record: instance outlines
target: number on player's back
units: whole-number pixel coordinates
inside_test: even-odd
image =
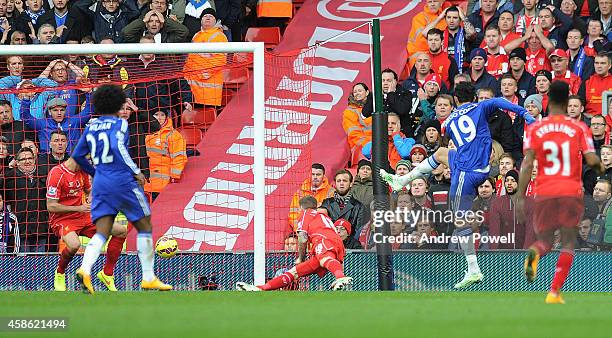
[[[544,141],[542,145],[543,149],[546,153],[546,162],[544,165],[544,172],[546,175],[553,176],[560,174],[563,176],[570,176],[571,168],[570,142],[568,141],[563,142],[560,146],[554,141]]]
[[[450,124],[450,128],[458,144],[456,145],[459,147],[474,140],[476,136],[476,127],[474,121],[467,115],[462,115],[457,119],[453,120]]]
[[[95,136],[87,132],[86,139],[89,144],[90,144],[91,156],[93,164],[97,165],[101,163],[105,164],[113,162],[113,155],[109,154],[110,150],[110,140],[108,134],[103,131],[98,133],[97,141]],[[97,150],[101,149],[101,153],[99,157],[98,155]]]

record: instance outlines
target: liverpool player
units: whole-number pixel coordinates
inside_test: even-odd
[[[345,252],[342,240],[338,234],[331,219],[325,215],[316,211],[317,201],[311,196],[305,196],[299,202],[301,214],[298,221],[298,254],[297,265],[279,276],[260,286],[240,282],[236,283],[236,289],[244,291],[266,291],[275,290],[286,287],[299,277],[315,274],[322,278],[328,270],[337,278],[330,287],[334,290],[341,290],[352,283],[352,278],[344,275],[342,263],[344,258]],[[306,261],[306,246],[311,243],[311,258]]]
[[[96,233],[96,229],[90,218],[90,204],[86,198],[91,190],[89,176],[81,170],[73,158],[69,158],[68,160],[52,168],[48,175],[47,182],[47,192],[46,196],[51,228],[56,236],[62,239],[66,246],[60,253],[60,259],[54,276],[54,291],[66,291],[65,272],[67,266],[77,252],[80,246],[79,236],[85,236],[90,238]],[[114,282],[114,268],[120,255],[127,232],[125,227],[115,226],[107,248],[105,268],[97,274],[98,279],[106,286],[109,291],[117,291]]]
[[[519,217],[524,218],[525,193],[531,176],[534,160],[539,164],[536,178],[534,196],[535,208],[533,221],[538,240],[529,248],[525,263],[525,276],[530,283],[535,280],[539,259],[551,250],[554,232],[560,228],[562,246],[551,287],[546,299],[546,303],[564,303],[560,291],[569,273],[574,256],[574,248],[577,236],[578,225],[584,212],[582,182],[581,178],[583,158],[590,167],[603,174],[604,168],[595,152],[591,132],[585,124],[565,116],[568,102],[569,84],[554,80],[549,89],[549,112],[550,116],[530,126],[526,134],[524,146],[525,154],[520,175],[518,193],[519,199],[518,203]]]

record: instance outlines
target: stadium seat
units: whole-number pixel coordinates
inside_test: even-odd
[[[225,88],[236,89],[240,88],[245,82],[247,82],[250,77],[250,72],[248,67],[232,67],[227,69],[223,69],[223,79]]]
[[[180,132],[184,139],[186,143],[187,149],[194,149],[201,141],[203,137],[203,135],[202,130],[199,129],[192,126],[185,126],[178,129],[179,133]]]
[[[231,101],[236,92],[236,91],[230,88],[223,87],[221,106],[224,107]]]
[[[207,107],[200,109],[195,109],[191,111],[185,111],[181,117],[182,121],[181,126],[192,127],[204,130],[208,129],[212,125],[216,119],[217,113],[216,108],[212,107]]]
[[[281,38],[280,27],[251,27],[246,31],[245,41],[250,42],[264,42],[265,48],[270,50],[275,48],[279,43]]]

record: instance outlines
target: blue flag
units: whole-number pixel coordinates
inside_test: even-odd
[[[193,6],[197,9],[204,5],[208,3],[208,0],[188,0],[192,5]]]

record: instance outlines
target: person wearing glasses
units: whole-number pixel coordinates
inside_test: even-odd
[[[609,144],[609,135],[606,141],[606,121],[604,115],[596,115],[591,118],[591,123],[590,128],[593,135],[593,140],[597,155],[599,156],[602,145]]]
[[[48,225],[48,213],[46,210],[46,198],[45,200],[46,188],[45,177],[41,176],[38,170],[35,154],[31,148],[24,147],[19,150],[15,156],[16,162],[16,167],[6,171],[4,179],[5,203],[10,205],[18,220],[22,246],[24,252],[41,252],[54,251],[57,240],[55,237],[50,235]]]
[[[552,76],[553,80],[559,80],[565,82],[569,85],[571,94],[573,95],[577,93],[579,89],[582,82],[580,77],[568,69],[569,61],[569,57],[566,51],[562,49],[556,49],[550,54],[549,58],[552,68]]]

